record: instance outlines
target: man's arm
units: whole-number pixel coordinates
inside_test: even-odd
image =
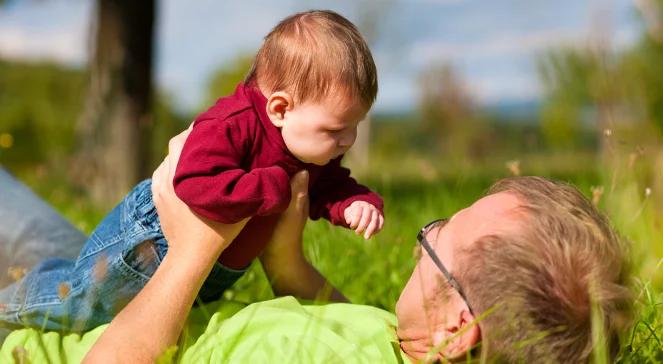
[[[233,225],[224,225],[207,220],[192,213],[184,203],[178,199],[173,190],[172,179],[182,145],[189,130],[171,139],[169,146],[169,155],[154,173],[152,189],[154,200],[169,247],[168,252],[153,276],[139,293],[114,319],[86,356],[85,362],[138,363],[152,363],[170,346],[175,345],[197,294],[217,258],[244,226],[246,220]]]
[[[302,250],[303,230],[308,217],[308,211],[309,203],[307,190],[308,182],[308,173],[304,171],[294,175],[291,181],[292,198],[286,211],[282,214],[269,243],[260,257],[261,262],[276,294],[281,295],[293,295],[300,298],[309,299],[317,299],[344,302],[349,301],[325,279],[305,258]]]

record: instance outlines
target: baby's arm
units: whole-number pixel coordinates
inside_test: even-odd
[[[341,166],[341,156],[325,166],[321,176],[311,190],[311,208],[310,215],[313,220],[322,217],[327,219],[334,224],[350,228],[359,233],[364,233],[366,239],[381,229],[384,221],[383,200],[377,193],[373,192],[367,187],[357,183],[355,179],[350,176],[350,170]]]
[[[215,221],[228,224],[235,223],[247,217],[269,215],[282,212],[287,206],[290,199],[289,176],[281,167],[275,166],[246,170],[242,163],[250,153],[252,137],[232,120],[205,119],[197,121],[185,143],[177,168],[174,180],[175,192],[192,210],[200,215]]]

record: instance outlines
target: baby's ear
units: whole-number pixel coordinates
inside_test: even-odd
[[[286,92],[278,91],[271,94],[267,100],[266,111],[268,116],[273,124],[277,127],[282,127],[285,123],[285,118],[286,112],[291,110],[293,106],[293,100],[291,96]]]

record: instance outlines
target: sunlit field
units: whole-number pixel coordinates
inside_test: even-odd
[[[551,156],[537,156],[519,160],[519,171],[514,171],[512,163],[492,164],[493,168],[472,166],[452,171],[444,168],[444,164],[422,159],[394,163],[404,167],[394,169],[394,173],[383,172],[378,177],[372,176],[370,169],[365,171],[363,180],[383,195],[386,203],[386,222],[384,230],[368,242],[350,231],[332,226],[324,221],[309,221],[305,233],[305,250],[308,257],[320,271],[354,303],[372,305],[393,312],[395,303],[415,264],[415,237],[421,226],[436,218],[447,217],[481,197],[493,182],[514,172],[543,175],[572,183],[610,215],[613,223],[627,240],[631,249],[633,278],[632,284],[635,301],[635,318],[633,327],[622,335],[623,345],[618,362],[627,363],[659,362],[663,360],[661,340],[663,336],[663,271],[659,257],[663,255],[663,237],[660,232],[661,216],[655,214],[645,190],[622,176],[619,180],[622,185],[598,192],[612,174],[605,176],[592,168],[572,168],[578,163],[564,163]],[[82,229],[89,232],[104,214],[76,196],[66,184],[48,183],[41,178],[26,181]],[[254,264],[253,268],[224,296],[228,299],[251,302],[273,297],[267,281],[258,264]],[[594,361],[600,363],[608,361],[599,354]],[[388,163],[375,157],[375,163]]]

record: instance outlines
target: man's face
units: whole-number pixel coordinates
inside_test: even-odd
[[[396,305],[396,313],[398,320],[398,333],[402,349],[412,358],[421,359],[433,348],[458,330],[464,317],[468,317],[469,310],[462,297],[453,289],[425,251],[421,251],[421,256]],[[458,266],[460,253],[466,249],[472,249],[473,244],[481,237],[493,234],[516,233],[519,227],[518,216],[514,211],[520,204],[516,196],[507,192],[501,192],[482,198],[469,207],[458,212],[445,224],[429,231],[426,237],[445,267],[456,277],[462,267]],[[470,288],[464,287],[465,292]]]
[[[288,149],[295,157],[304,162],[319,165],[325,165],[331,160],[345,153],[355,142],[358,123],[365,117],[367,110],[361,103],[340,96],[337,100],[327,100],[323,102],[307,102],[296,104],[294,108],[285,113],[285,121],[281,130],[282,136]]]

